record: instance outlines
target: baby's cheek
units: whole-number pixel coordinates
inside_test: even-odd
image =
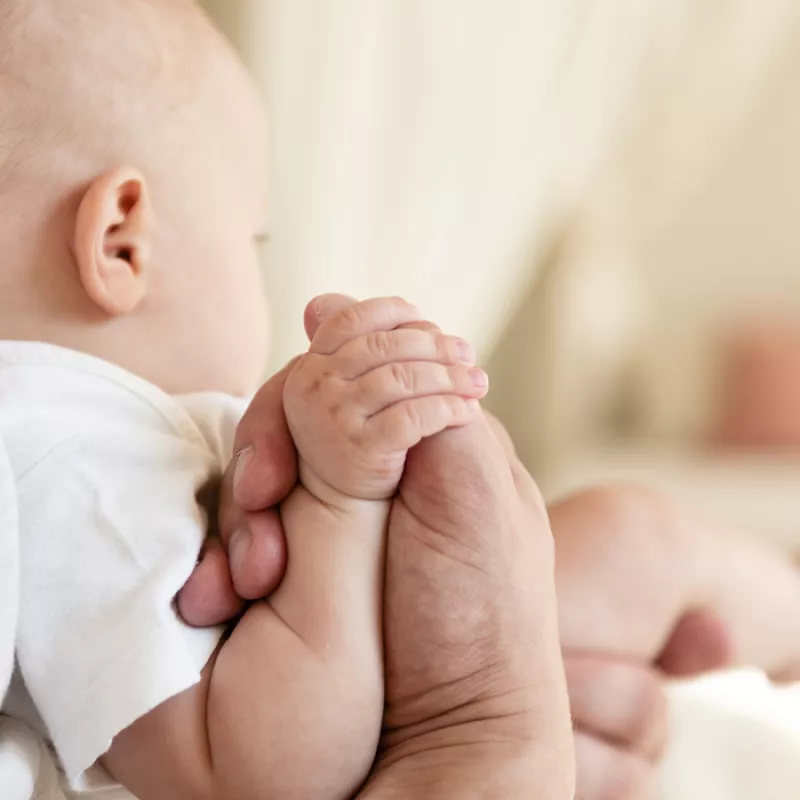
[[[241,324],[238,346],[241,355],[248,365],[249,376],[255,387],[259,384],[269,366],[269,357],[271,349],[271,341],[268,316],[266,304],[258,294],[249,298],[250,311],[245,319],[240,309],[239,316],[243,323],[247,319],[246,324]]]
[[[233,268],[228,276],[226,289],[221,289],[219,298],[228,293],[228,323],[237,331],[238,347],[242,352],[247,352],[252,362],[258,364],[260,376],[266,367],[270,349],[270,322],[269,305],[263,275],[263,270],[258,258],[251,252],[240,254],[238,261],[240,266]]]

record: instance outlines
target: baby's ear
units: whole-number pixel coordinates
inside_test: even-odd
[[[150,264],[150,239],[152,232],[152,211],[144,177],[137,169],[124,167],[107,172],[92,182],[81,201],[74,231],[73,251],[80,279],[87,294],[96,305],[111,317],[132,313],[146,296],[148,271]]]

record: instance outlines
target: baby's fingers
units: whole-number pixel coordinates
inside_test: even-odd
[[[367,424],[371,436],[384,443],[392,450],[400,451],[410,449],[426,438],[434,435],[448,428],[458,427],[468,424],[480,415],[480,402],[476,399],[469,399],[453,395],[433,395],[400,402],[371,418]]]
[[[488,378],[482,370],[461,365],[447,366],[430,362],[397,362],[373,370],[352,384],[355,402],[364,416],[369,418],[404,400],[435,395],[453,394],[467,398],[482,399],[488,391]]]
[[[400,326],[421,321],[422,317],[421,312],[416,307],[400,298],[379,298],[365,301],[343,308],[324,320],[316,331],[310,347],[311,352],[329,356],[336,352],[348,342],[376,331],[390,331]]]
[[[404,328],[391,331],[377,331],[350,342],[340,349],[336,355],[338,377],[347,380],[354,380],[377,368],[396,362],[437,362],[447,365],[463,364],[471,367],[475,362],[475,354],[471,346],[465,341],[457,337],[447,336],[437,330],[429,331],[412,328]]]

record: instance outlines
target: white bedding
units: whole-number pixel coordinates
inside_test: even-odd
[[[670,694],[672,743],[663,769],[662,800],[785,800],[800,796],[800,687],[776,689],[759,673],[742,671],[673,687]],[[545,488],[549,499],[592,485],[631,481],[661,488],[686,505],[736,531],[789,551],[800,552],[800,461],[787,458],[744,456],[735,458],[674,451],[660,451],[653,447],[601,448],[564,461]]]
[[[672,743],[664,766],[662,782],[663,800],[785,800],[800,796],[800,688],[776,689],[761,674],[754,672],[739,672],[673,688],[671,694]]]

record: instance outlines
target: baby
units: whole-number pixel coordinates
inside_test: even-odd
[[[408,450],[423,438],[473,419],[487,384],[467,344],[424,324],[416,308],[395,298],[366,302],[325,321],[285,386],[285,412],[300,455],[301,484],[282,509],[290,553],[287,578],[270,600],[253,604],[223,644],[220,631],[189,630],[178,620],[171,601],[192,571],[207,528],[195,493],[231,459],[233,431],[266,361],[267,322],[259,276],[258,243],[264,238],[265,194],[259,180],[265,136],[254,90],[237,60],[191,0],[0,0],[0,432],[15,474],[19,523],[21,593],[17,640],[18,681],[4,710],[49,736],[74,790],[123,785],[141,799],[350,798],[370,770],[380,732],[383,698],[381,599],[385,523]]]

